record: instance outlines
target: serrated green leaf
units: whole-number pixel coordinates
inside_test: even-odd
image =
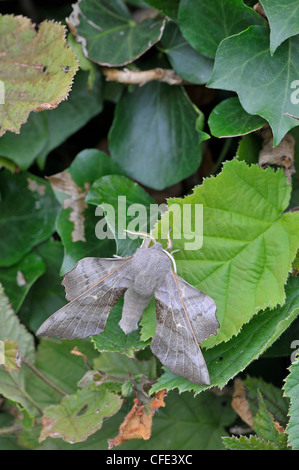
[[[45,109],[54,109],[62,100],[66,99],[71,87],[72,80],[78,68],[78,64],[72,51],[65,42],[65,26],[54,22],[45,21],[41,24],[37,33],[30,19],[21,16],[1,15],[0,20],[1,35],[0,40],[1,60],[1,69],[0,78],[4,84],[5,95],[4,104],[0,104],[0,135],[4,134],[7,130],[12,132],[19,133],[20,126],[27,121],[30,112]]]
[[[137,236],[123,233],[124,229],[149,233],[149,232],[158,219],[150,220],[150,204],[157,204],[144,189],[125,176],[117,175],[107,175],[95,181],[86,197],[87,202],[102,207],[106,217],[100,222],[102,230],[106,233],[106,223],[115,239],[117,250],[117,255],[125,257],[133,255],[141,243],[141,239]],[[113,212],[109,206],[112,206]],[[132,207],[133,203],[136,206]],[[130,225],[134,224],[133,228]],[[135,207],[134,211],[131,210]]]
[[[274,137],[274,145],[277,146],[287,132],[298,125],[298,121],[289,116],[299,117],[298,107],[292,93],[297,92],[292,87],[292,83],[298,78],[297,59],[299,52],[299,35],[284,42],[272,57],[269,48],[269,29],[259,26],[250,26],[247,30],[223,40],[217,51],[213,73],[207,87],[229,90],[236,92],[244,109],[250,114],[257,114],[268,121],[272,129]]]
[[[287,436],[284,431],[280,432],[276,429],[272,414],[267,410],[263,397],[258,389],[258,394],[259,408],[258,413],[253,417],[254,429],[258,436],[265,441],[273,443],[279,450],[287,450]]]
[[[112,127],[109,133],[109,145],[112,159],[117,162],[128,176],[140,183],[155,189],[163,189],[180,181],[196,171],[201,161],[201,149],[199,145],[204,139],[196,128],[196,121],[200,111],[194,107],[181,87],[177,86],[172,87],[164,83],[152,82],[141,87],[135,88],[133,93],[125,92],[122,96],[116,107],[115,115]],[[152,135],[156,135],[153,143]]]
[[[120,0],[115,0],[111,2],[107,0],[82,0],[73,5],[73,11],[68,19],[68,23],[78,42],[81,42],[85,56],[98,64],[112,66],[119,66],[127,64],[138,58],[154,45],[161,37],[164,26],[164,21],[155,19],[146,19],[140,23],[135,22],[125,4]]]
[[[223,0],[209,0],[208,2],[204,0],[181,0],[179,8],[179,25],[184,36],[195,49],[202,54],[208,57],[214,58],[218,46],[223,39],[240,32],[244,30],[253,24],[262,25],[266,22],[251,8],[244,5],[243,1],[237,0],[231,0],[223,2]]]
[[[248,323],[244,325],[239,334],[228,341],[203,352],[211,378],[211,386],[217,386],[221,388],[231,379],[237,374],[245,369],[251,362],[259,357],[267,348],[271,346],[292,323],[299,316],[299,278],[290,277],[286,286],[286,301],[283,307],[277,307],[273,310],[268,309],[255,315]],[[180,392],[188,390],[194,390],[196,394],[207,388],[209,388],[192,384],[186,379],[175,375],[165,368],[165,372],[152,387],[151,393],[164,389],[171,390],[177,387]],[[276,416],[277,410],[271,409]],[[272,393],[267,392],[271,398]],[[262,392],[266,393],[264,387]]]
[[[285,0],[282,2],[279,0],[261,0],[260,2],[264,10],[270,25],[270,48],[272,55],[279,45],[285,40],[292,36],[299,34],[299,5],[297,0]]]
[[[0,266],[10,266],[20,261],[32,248],[50,237],[55,229],[55,221],[59,207],[49,184],[44,180],[30,173],[21,173],[13,175],[7,171],[2,171],[0,175],[1,200],[0,207],[0,249],[1,253]]]
[[[266,122],[263,118],[249,114],[243,109],[237,97],[232,97],[221,102],[214,108],[209,117],[208,124],[212,135],[219,138],[225,137],[245,135],[261,128]]]
[[[290,194],[290,189],[282,170],[276,172],[269,168],[264,171],[256,165],[249,166],[235,159],[224,164],[221,174],[204,180],[203,184],[195,188],[192,194],[183,199],[177,198],[169,199],[168,203],[169,209],[175,203],[180,209],[179,217],[173,221],[173,230],[174,248],[182,250],[175,255],[179,275],[203,292],[211,296],[217,304],[217,317],[221,326],[217,335],[211,337],[204,342],[204,347],[210,347],[222,341],[226,341],[239,332],[243,324],[248,322],[255,313],[268,307],[273,308],[278,304],[284,305],[285,299],[284,286],[291,268],[291,263],[296,254],[298,247],[299,214],[295,212],[291,213],[282,213],[288,205]],[[195,227],[195,207],[199,204],[203,204],[203,244],[200,248],[200,240],[195,240],[199,247],[189,246],[190,239],[195,239],[190,227]],[[184,223],[183,219],[184,207],[187,203],[190,207],[189,227],[186,214]]]
[[[103,386],[96,389],[86,388],[77,391],[75,395],[70,395],[62,399],[60,405],[52,405],[46,408],[43,419],[44,425],[40,437],[40,442],[48,437],[57,438],[61,438],[66,442],[74,443],[86,440],[88,436],[96,432],[102,425],[103,419],[111,416],[117,412],[122,404],[122,400],[119,396],[108,391]]]
[[[299,450],[299,413],[298,415],[299,407],[299,361],[298,356],[296,360],[289,368],[290,372],[286,379],[284,386],[284,392],[286,396],[290,398],[290,403],[289,414],[290,418],[286,430],[288,434],[288,440],[290,444],[294,450]]]
[[[178,26],[173,22],[167,22],[161,41],[163,51],[167,56],[173,68],[183,79],[192,83],[201,84],[207,83],[211,76],[214,63],[213,61],[197,52],[185,39],[182,35]]]
[[[280,450],[271,442],[266,442],[262,439],[253,435],[249,437],[243,436],[239,437],[239,438],[235,436],[231,437],[224,437],[222,438],[224,445],[226,449],[235,450]]]

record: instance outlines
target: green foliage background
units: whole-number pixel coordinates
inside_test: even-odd
[[[299,449],[298,390],[299,294],[299,108],[296,84],[299,74],[299,6],[295,0],[260,0],[264,15],[253,9],[254,1],[230,0],[112,0],[85,0],[73,7],[71,2],[1,2],[0,78],[6,85],[6,104],[0,104],[0,306],[0,449],[108,449],[108,440],[115,437],[136,396],[148,404],[156,392],[166,389],[165,406],[154,415],[151,439],[135,439],[121,444],[120,449],[190,450],[197,449]],[[85,256],[111,257],[132,255],[141,240],[120,239],[106,211],[106,220],[113,237],[99,241],[94,232],[99,219],[94,208],[113,205],[118,220],[118,196],[126,196],[128,204],[143,204],[149,210],[151,203],[204,205],[203,247],[189,251],[183,249],[191,230],[183,226],[180,240],[173,240],[179,276],[215,299],[220,327],[218,334],[203,342],[202,349],[211,377],[211,386],[199,386],[171,373],[152,354],[148,346],[155,331],[155,310],[152,302],[143,314],[139,330],[126,336],[118,326],[123,301],[114,306],[103,334],[84,340],[39,339],[35,334],[42,322],[66,303],[61,279],[78,261]],[[282,167],[259,168],[258,159],[262,144],[260,130],[270,125],[274,146],[278,146],[288,132],[294,137],[294,174],[288,179]],[[138,84],[118,83],[106,79],[106,67],[142,71],[158,68],[170,70],[176,84],[154,80]],[[253,423],[249,428],[231,405],[235,377],[242,378]],[[28,20],[13,17],[21,14],[38,24],[44,22],[44,36],[30,29]],[[59,104],[53,109],[33,113],[33,102]],[[135,228],[149,232],[151,226]],[[154,230],[158,239],[160,221]],[[52,73],[44,80],[49,66]],[[192,213],[188,221],[195,226]],[[71,85],[68,99],[63,99]]]

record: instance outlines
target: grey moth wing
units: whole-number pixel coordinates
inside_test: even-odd
[[[156,310],[157,324],[155,334],[151,343],[151,350],[172,373],[179,375],[188,379],[193,383],[202,384],[210,384],[210,379],[207,367],[198,343],[200,343],[212,334],[216,334],[219,325],[216,314],[216,305],[212,298],[197,289],[188,283],[171,270],[166,277],[165,281],[155,290]]]
[[[75,267],[65,275],[62,283],[65,287],[66,293],[66,297],[70,302],[52,315],[40,326],[36,334],[42,336],[59,337],[68,339],[81,338],[98,334],[104,331],[109,313],[113,307],[128,288],[130,283],[130,271],[128,267],[132,258],[113,259],[107,258],[85,258],[79,261]]]

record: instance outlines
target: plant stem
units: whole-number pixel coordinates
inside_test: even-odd
[[[23,362],[42,380],[53,389],[57,392],[63,396],[67,396],[68,394],[57,385],[53,382],[45,375],[25,357],[23,357]]]

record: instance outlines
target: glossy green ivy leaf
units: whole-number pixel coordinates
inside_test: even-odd
[[[126,5],[120,0],[115,0],[111,2],[107,0],[81,0],[73,5],[73,11],[68,20],[72,33],[76,35],[76,38],[82,45],[85,56],[91,60],[102,65],[115,66],[119,66],[127,64],[135,60],[143,54],[155,44],[161,37],[165,22],[157,19],[146,19],[138,24],[132,17]]]
[[[95,149],[87,149],[80,152],[76,157],[69,168],[63,172],[51,176],[49,180],[55,193],[62,205],[62,210],[58,216],[56,226],[64,247],[65,252],[61,271],[63,275],[68,271],[73,268],[77,261],[87,256],[111,257],[115,252],[115,243],[112,239],[99,240],[96,235],[96,226],[98,219],[95,214],[95,208],[86,202],[85,198],[92,184],[101,176],[113,173],[123,173],[115,162],[114,162],[104,153]]]
[[[153,82],[140,87],[136,87],[132,93],[126,90],[116,107],[115,115],[112,127],[109,134],[109,143],[112,159],[118,163],[126,174],[140,183],[155,189],[163,189],[180,181],[196,171],[201,162],[201,149],[199,143],[207,138],[196,130],[196,121],[201,114],[199,110],[194,107],[182,88],[178,86],[170,86],[163,83]]]
[[[72,51],[67,45],[65,39],[65,26],[54,22],[45,21],[41,24],[37,33],[30,19],[21,16],[1,15],[0,20],[1,35],[0,40],[0,61],[1,65],[0,79],[4,84],[4,96],[0,103],[0,135],[4,134],[7,130],[12,132],[19,133],[20,126],[27,121],[30,112],[56,108],[61,101],[66,99],[71,88],[72,80],[78,68],[78,64]]]
[[[180,0],[147,0],[146,3],[154,8],[158,9],[160,11],[164,14],[173,19],[177,17],[179,5]]]
[[[204,56],[195,50],[185,39],[181,33],[179,27],[173,22],[167,22],[161,41],[162,46],[164,53],[166,53],[169,60],[173,68],[183,79],[192,83],[201,84],[207,83],[211,76],[214,63],[214,61]]]
[[[208,123],[212,135],[219,138],[225,137],[245,135],[259,129],[266,124],[265,120],[259,116],[248,114],[241,105],[239,99],[236,97],[232,97],[220,102],[212,111],[208,119]]]
[[[290,372],[286,379],[284,386],[284,392],[286,396],[290,398],[289,418],[289,422],[286,430],[289,436],[288,440],[290,445],[292,446],[293,450],[299,450],[299,361],[298,356],[295,362],[293,362],[289,369]]]
[[[30,114],[27,122],[22,126],[20,134],[7,133],[0,138],[0,154],[8,158],[17,164],[22,170],[26,170],[36,159],[41,167],[50,152],[87,123],[93,117],[102,111],[102,81],[99,73],[97,74],[93,90],[88,90],[88,73],[80,71],[75,76],[72,90],[67,101],[61,103],[58,108],[50,111],[45,111]]]
[[[286,301],[283,307],[277,307],[273,310],[268,309],[255,315],[248,323],[244,325],[239,334],[228,341],[203,352],[211,376],[211,384],[223,388],[228,382],[231,379],[264,353],[299,316],[299,278],[290,277],[285,289],[286,291]],[[151,389],[152,393],[165,388],[169,390],[174,388],[178,388],[180,392],[188,390],[193,390],[197,393],[208,388],[196,385],[191,385],[189,381],[173,374],[166,369],[166,371]],[[273,393],[266,392],[273,399]],[[273,409],[273,413],[278,410]],[[263,387],[263,393],[266,393]]]
[[[52,190],[48,182],[30,173],[21,173],[12,175],[9,171],[2,171],[0,174],[0,190],[1,194],[0,211],[0,249],[1,253],[0,266],[10,266],[20,261],[23,256],[30,252],[32,248],[48,238],[55,230],[55,221],[59,207]]]
[[[34,248],[34,255],[39,257],[42,261],[45,267],[45,272],[34,284],[31,288],[19,311],[19,316],[23,324],[27,326],[31,331],[36,332],[39,326],[54,312],[66,304],[65,291],[61,284],[62,278],[59,273],[63,258],[63,247],[62,243],[54,240],[52,238]]]
[[[244,109],[250,114],[256,114],[267,120],[273,130],[275,147],[289,130],[299,125],[299,121],[289,116],[299,117],[299,111],[296,96],[297,90],[292,88],[293,84],[298,78],[298,72],[299,36],[289,39],[283,43],[273,56],[269,52],[269,29],[258,26],[251,26],[246,31],[223,40],[217,51],[214,70],[208,86],[212,88],[219,88],[236,92]]]
[[[16,313],[18,312],[23,302],[31,287],[39,277],[43,275],[45,271],[45,265],[41,257],[34,253],[29,253],[16,264],[6,268],[0,268],[0,282],[1,282],[13,308]]]
[[[158,219],[154,213],[154,220],[150,221],[150,205],[156,203],[144,189],[125,176],[117,175],[107,175],[95,181],[90,190],[86,198],[87,202],[102,207],[105,216],[97,223],[97,229],[102,232],[104,237],[108,227],[115,240],[117,248],[117,254],[124,257],[133,255],[141,243],[141,239],[137,236],[130,234],[124,234],[124,229],[149,233],[151,229]]]
[[[263,7],[270,25],[270,48],[272,55],[279,45],[285,40],[295,35],[299,34],[299,4],[297,0],[285,0],[282,2],[279,0],[261,0],[260,2]]]
[[[211,58],[215,57],[216,51],[218,46],[223,39],[247,29],[251,24],[265,25],[265,22],[252,8],[245,6],[242,0],[229,0],[224,2],[223,0],[180,0],[178,20],[179,18],[179,25],[184,36],[187,40],[197,51],[206,56]]]

